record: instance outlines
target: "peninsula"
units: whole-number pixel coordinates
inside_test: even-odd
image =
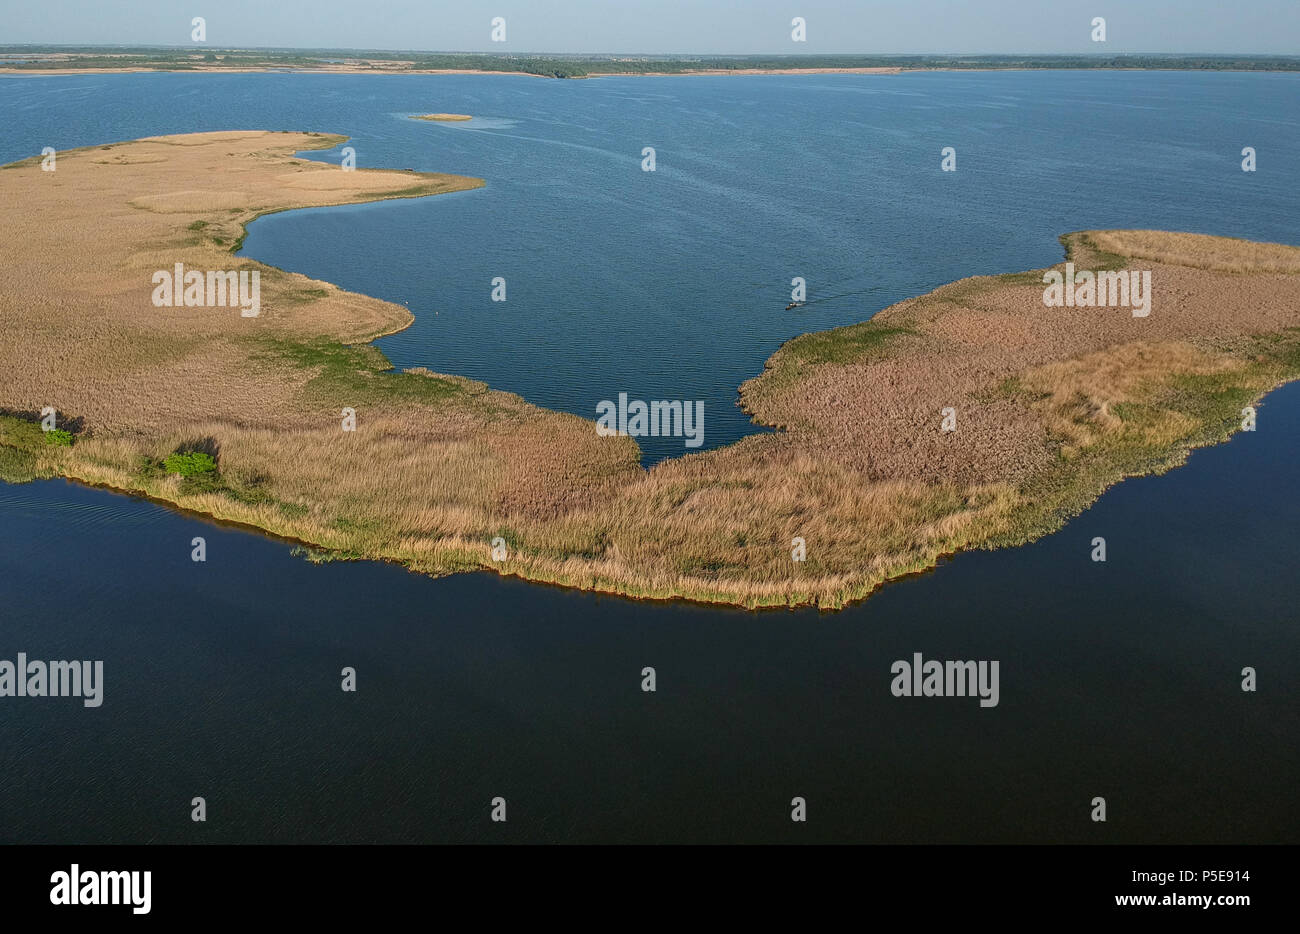
[[[1300,375],[1300,248],[1198,235],[1147,231],[1090,231],[1062,236],[1068,267],[965,279],[885,309],[868,322],[795,338],[740,390],[754,420],[783,429],[642,469],[631,437],[601,435],[592,421],[534,406],[519,397],[455,375],[395,370],[371,341],[411,323],[407,309],[234,255],[249,221],[270,211],[437,194],[481,186],[476,178],[383,170],[346,170],[295,156],[343,142],[335,135],[249,131],[158,137],[57,153],[57,171],[43,172],[41,156],[0,168],[0,197],[6,203],[8,271],[0,281],[0,480],[61,476],[131,492],[309,544],[320,558],[383,558],[431,575],[476,569],[635,597],[684,598],[752,607],[809,604],[836,609],[960,549],[1014,545],[1052,531],[1125,476],[1161,472],[1181,463],[1192,448],[1225,440],[1265,392]],[[151,301],[153,277],[174,268],[260,275],[258,313],[179,300],[161,308]],[[1144,284],[1147,314],[1073,300],[1056,307],[1045,302],[1044,282],[1083,282],[1078,269]],[[42,431],[41,413],[53,409],[59,433]]]

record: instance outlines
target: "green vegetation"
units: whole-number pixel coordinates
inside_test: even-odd
[[[745,410],[751,412],[763,408],[773,399],[781,398],[812,369],[823,364],[847,364],[864,362],[892,351],[899,340],[920,333],[905,324],[897,325],[869,320],[825,331],[803,334],[785,343],[767,362],[763,374],[746,382],[742,389]],[[771,424],[775,427],[790,427],[794,423],[779,419]]]
[[[395,370],[386,356],[372,344],[347,345],[325,340],[306,342],[274,338],[257,339],[254,359],[288,362],[296,368],[316,371],[306,388],[306,399],[315,404],[330,404],[339,399],[347,399],[350,405],[387,402],[437,403],[459,397],[471,392],[484,392],[486,387],[465,378]]]
[[[872,352],[883,350],[897,336],[917,333],[907,326],[893,326],[869,321],[820,332],[804,334],[788,342],[783,349],[795,358],[799,364],[808,366],[826,363],[846,363],[859,362],[868,358]]]
[[[61,429],[52,429],[44,433],[44,441],[47,445],[65,447],[71,447],[73,443],[73,435],[68,431]]]
[[[216,460],[207,453],[196,451],[189,452],[179,452],[168,455],[164,460],[163,464],[165,471],[169,474],[178,474],[183,477],[189,478],[216,472]]]
[[[8,483],[20,483],[52,476],[54,472],[49,460],[50,451],[38,422],[15,415],[0,415],[0,481]]]
[[[1239,367],[1212,373],[1170,373],[1146,385],[1139,399],[1115,403],[1109,411],[1123,423],[1115,430],[1091,431],[1089,442],[1081,447],[1065,445],[1054,469],[1040,474],[1022,490],[1022,507],[1011,530],[984,543],[982,547],[993,548],[1017,545],[1053,531],[1088,507],[1102,491],[1124,477],[1162,474],[1184,463],[1192,449],[1224,442],[1241,427],[1243,409],[1277,385],[1300,378],[1300,328],[1287,328],[1284,332],[1252,338],[1247,353],[1236,353],[1235,358],[1250,361]],[[998,387],[1008,395],[1018,394],[1031,404],[1052,406],[1051,395],[1023,387],[1017,379],[1010,379]],[[1068,409],[1068,419],[1086,433],[1090,427],[1089,407],[1081,405]]]
[[[1096,271],[1114,271],[1129,267],[1130,257],[1106,250],[1099,246],[1087,231],[1061,235],[1058,239],[1064,249],[1066,260],[1072,262],[1081,267]],[[1038,270],[1025,274],[1032,276],[1041,276],[1042,271]]]

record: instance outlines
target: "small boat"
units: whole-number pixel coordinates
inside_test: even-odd
[[[786,311],[791,310],[799,307],[805,303],[802,302],[792,302],[786,306]]]

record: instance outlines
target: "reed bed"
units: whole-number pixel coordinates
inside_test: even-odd
[[[158,138],[62,153],[52,174],[31,159],[0,170],[0,190],[10,219],[11,272],[0,281],[0,479],[61,475],[149,496],[306,543],[314,560],[382,558],[431,575],[476,569],[637,597],[682,598],[755,607],[809,604],[836,609],[960,549],[1011,545],[1047,534],[1124,476],[1170,469],[1194,447],[1220,441],[1239,427],[1242,408],[1300,372],[1300,250],[1274,244],[1148,231],[1091,231],[1062,238],[1071,262],[1152,272],[1152,314],[1138,319],[1122,308],[1048,308],[1042,303],[1042,272],[966,279],[884,310],[871,321],[789,341],[740,392],[754,419],[784,429],[642,469],[632,439],[598,437],[592,421],[543,409],[469,379],[424,371],[396,372],[369,340],[409,324],[407,309],[232,255],[249,220],[268,211],[462,190],[482,182],[457,176],[343,170],[294,158],[297,150],[335,145],[340,137],[238,132]],[[179,262],[189,269],[258,270],[263,311],[251,319],[230,308],[154,307],[150,274]],[[161,466],[177,451],[210,451],[219,467],[211,476],[181,478]],[[34,421],[46,405],[76,430],[72,447],[49,445]],[[343,409],[356,412],[356,431],[343,431]],[[955,415],[955,431],[943,430],[944,410]]]

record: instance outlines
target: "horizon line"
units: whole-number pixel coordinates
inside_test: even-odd
[[[1242,57],[1261,59],[1300,59],[1300,53],[1233,51],[1224,52],[1168,51],[1079,52],[1069,51],[1039,52],[1013,51],[923,51],[889,52],[869,51],[787,52],[647,52],[613,51],[591,52],[528,50],[517,51],[436,49],[318,46],[223,46],[204,44],[165,44],[24,42],[0,44],[0,49],[23,49],[42,48],[67,50],[138,49],[191,50],[195,52],[234,51],[268,52],[295,51],[444,55],[472,55],[503,58],[539,56],[606,58],[620,56],[643,58],[695,58],[703,56],[719,58],[739,58],[768,57],[802,59],[844,56],[911,57],[933,56],[1054,58],[1061,57],[1105,59],[1132,56],[1225,58]]]

